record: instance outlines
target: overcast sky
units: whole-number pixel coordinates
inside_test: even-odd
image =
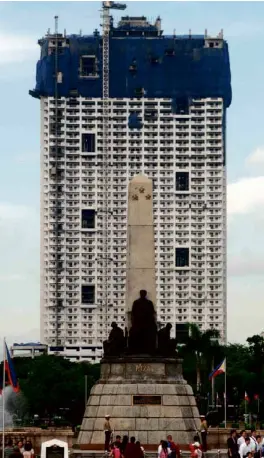
[[[0,151],[0,290],[1,294],[0,313],[0,336],[6,335],[9,344],[16,340],[26,341],[39,339],[39,144],[40,140],[39,101],[28,96],[28,90],[34,87],[35,77],[35,67],[39,54],[37,39],[44,35],[48,28],[54,29],[53,18],[58,13],[60,32],[67,28],[67,33],[90,33],[100,25],[99,2],[49,2],[11,3],[0,2],[0,132],[1,136]],[[264,66],[263,52],[264,34],[264,2],[129,2],[127,13],[131,15],[145,15],[154,20],[160,14],[165,33],[187,34],[190,28],[193,33],[203,33],[207,27],[208,34],[217,34],[222,28],[229,43],[232,77],[233,101],[227,113],[228,218],[228,341],[244,342],[247,336],[264,331],[264,309],[263,305],[264,287],[264,141],[263,118],[264,96],[263,84]]]

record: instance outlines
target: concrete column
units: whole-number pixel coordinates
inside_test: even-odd
[[[152,180],[144,175],[137,175],[129,182],[128,199],[128,230],[127,253],[126,291],[126,318],[128,330],[130,327],[130,321],[132,304],[139,296],[139,291],[144,288],[148,293],[147,297],[153,302],[156,308],[156,292],[155,269],[155,256],[154,235],[153,212],[153,197]]]

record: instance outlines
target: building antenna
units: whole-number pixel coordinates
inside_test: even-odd
[[[57,15],[54,17],[55,25],[55,33],[57,36],[58,32],[58,21],[59,17]]]

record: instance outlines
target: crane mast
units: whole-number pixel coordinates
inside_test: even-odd
[[[112,1],[104,1],[102,4],[102,118],[103,122],[102,135],[102,160],[103,194],[103,223],[102,227],[103,249],[103,302],[105,309],[105,327],[106,337],[107,339],[108,323],[108,311],[109,301],[108,294],[109,286],[108,282],[109,278],[109,239],[108,235],[109,227],[109,219],[111,211],[109,207],[109,174],[110,170],[109,151],[109,126],[110,112],[109,89],[109,45],[110,23],[110,9],[124,10],[127,6],[124,4],[116,3]]]

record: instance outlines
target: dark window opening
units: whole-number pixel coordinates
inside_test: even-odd
[[[94,229],[95,227],[95,210],[91,209],[83,209],[82,212],[82,228],[87,229]]]
[[[50,351],[55,352],[62,352],[64,351],[64,347],[62,346],[51,346],[50,349]],[[59,341],[58,342],[59,344]]]
[[[95,300],[95,286],[93,285],[82,285],[82,304],[94,304]]]
[[[57,307],[63,307],[63,299],[57,299]]]
[[[189,267],[189,248],[176,248],[176,258],[175,263],[176,267]]]
[[[130,114],[128,120],[128,124],[129,128],[135,128],[140,129],[142,128],[142,124],[141,119],[138,115],[138,114],[134,112]]]
[[[188,115],[189,113],[189,98],[187,97],[178,97],[172,101],[172,112],[175,114]]]
[[[146,109],[144,113],[144,119],[147,120],[157,120],[158,118],[158,114],[157,110]]]
[[[176,191],[189,191],[189,172],[176,172]]]
[[[80,73],[82,77],[90,77],[97,76],[97,67],[96,56],[82,56],[80,62]]]
[[[63,230],[63,224],[61,223],[57,223],[56,228],[58,232],[64,231]]]
[[[93,153],[95,152],[95,134],[91,133],[85,133],[83,134],[82,135],[82,152]]]

